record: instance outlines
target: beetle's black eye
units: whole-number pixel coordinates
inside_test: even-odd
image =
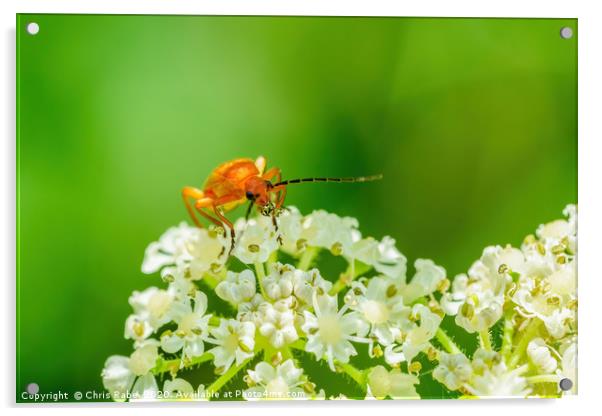
[[[246,198],[249,200],[254,200],[255,198],[254,194],[252,192],[248,191],[246,193]]]

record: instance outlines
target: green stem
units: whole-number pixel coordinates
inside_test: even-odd
[[[237,366],[232,366],[214,382],[207,388],[207,393],[210,397],[217,392],[241,370],[254,358],[250,357]]]
[[[366,272],[373,267],[358,261],[353,260],[353,263],[349,264],[347,268],[344,273],[342,273],[331,289],[329,293],[330,295],[334,295],[338,293],[350,285],[352,281],[362,274]]]
[[[365,372],[356,368],[352,365],[348,363],[343,363],[337,362],[335,365],[348,375],[361,387],[364,392],[366,391],[366,385],[367,381]],[[288,347],[296,350],[305,351],[305,347],[306,341],[300,339],[289,345]]]
[[[298,340],[290,344],[289,347],[290,348],[302,351],[306,351],[305,350],[306,341],[302,339],[298,339]]]
[[[347,284],[345,283],[340,279],[336,281],[329,292],[330,295],[334,295],[338,293],[346,287],[347,287]]]
[[[215,289],[215,288],[220,282],[220,280],[218,279],[213,275],[206,273],[208,274],[203,275],[202,281],[203,280],[211,289]]]
[[[265,278],[265,270],[263,264],[259,263],[255,263],[254,265],[255,269],[261,294],[265,299],[270,300],[266,293],[263,285],[263,281]]]
[[[479,334],[481,345],[485,350],[490,351],[492,350],[492,347],[490,335],[488,330],[483,330],[485,331],[480,331]]]
[[[294,358],[291,350],[290,347],[286,347],[282,349],[281,348],[281,352],[283,361]]]
[[[278,251],[273,251],[268,258],[266,264],[267,262],[268,269],[269,271],[269,267],[276,263],[278,260]]]
[[[160,366],[155,368],[152,370],[155,375],[170,371],[171,372],[177,372],[180,368],[182,362],[181,358],[173,359],[172,360],[162,361]],[[213,354],[207,352],[199,356],[192,359],[187,363],[186,367],[190,367],[199,364],[209,361],[213,359]]]
[[[527,382],[531,384],[542,383],[557,383],[560,381],[560,377],[558,375],[554,374],[548,374],[544,375],[540,375],[532,376],[526,378]]]
[[[366,387],[367,380],[366,379],[366,375],[363,371],[358,369],[352,365],[348,363],[343,363],[337,362],[336,365],[339,368],[353,379],[362,389],[365,392],[367,388]],[[300,339],[289,345],[288,347],[296,350],[305,351],[305,347],[306,341]]]
[[[364,372],[358,369],[352,365],[348,363],[342,364],[344,363],[337,363],[338,368],[339,367],[357,383],[363,391],[366,391],[366,376]]]
[[[541,323],[540,319],[535,319],[531,321],[522,335],[519,342],[510,358],[509,363],[509,367],[512,368],[516,367],[525,352],[528,345],[531,340],[532,340],[539,330]]]
[[[445,349],[448,353],[455,354],[461,354],[462,352],[448,335],[440,328],[436,331],[436,337],[439,342]]]
[[[214,326],[219,326],[220,324],[221,319],[225,319],[224,318],[214,315],[212,315],[209,320],[209,325]]]
[[[508,363],[510,355],[511,354],[514,335],[514,325],[512,321],[512,317],[511,314],[505,314],[504,325],[502,339],[501,354],[504,359]]]
[[[320,249],[317,247],[307,247],[303,253],[298,263],[297,268],[305,271],[309,269],[313,262]]]

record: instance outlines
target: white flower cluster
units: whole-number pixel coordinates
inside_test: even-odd
[[[573,382],[573,393],[576,386],[576,327],[577,295],[576,289],[577,221],[576,205],[568,205],[563,212],[566,218],[539,226],[535,234],[527,236],[520,248],[493,246],[485,249],[481,258],[474,263],[467,273],[455,277],[451,291],[442,297],[441,305],[446,314],[454,316],[456,324],[471,333],[480,333],[482,343],[489,351],[479,350],[474,354],[472,365],[463,354],[442,355],[439,367],[434,371],[434,377],[452,390],[460,390],[472,395],[523,396],[530,394],[540,396],[553,396],[558,394],[558,381],[566,377]],[[503,317],[504,323],[501,351],[492,355],[489,337],[491,328]],[[482,367],[483,356],[490,352],[489,367]]]
[[[166,288],[151,287],[131,295],[129,302],[134,312],[125,321],[125,338],[133,340],[134,352],[129,356],[111,356],[102,372],[103,383],[116,400],[138,400],[219,399],[225,385],[239,374],[249,386],[240,397],[248,400],[269,399],[326,398],[317,381],[310,378],[300,363],[308,359],[323,361],[332,372],[341,373],[356,381],[366,397],[415,398],[421,368],[420,355],[440,361],[432,376],[448,388],[469,395],[522,396],[546,391],[535,389],[529,379],[546,386],[544,376],[575,378],[575,294],[576,208],[567,208],[568,219],[541,226],[534,237],[528,237],[521,249],[489,247],[466,275],[456,276],[450,293],[446,271],[431,260],[419,259],[414,262],[415,275],[408,279],[406,259],[397,249],[392,238],[375,239],[361,236],[356,219],[319,211],[304,216],[292,206],[277,216],[277,227],[272,218],[261,216],[236,221],[237,240],[229,258],[230,244],[219,227],[200,229],[183,223],[170,229],[147,248],[141,269],[145,274],[160,273]],[[469,360],[439,328],[445,314],[453,315],[458,326],[480,335],[485,345]],[[204,364],[217,375],[212,385],[193,388],[180,372]],[[488,331],[504,316],[510,324],[502,353],[492,351]],[[323,276],[315,264],[318,257],[339,256],[348,266],[337,276]],[[381,365],[358,369],[351,359],[362,351],[363,344],[374,361],[382,358],[389,368]],[[226,317],[212,306],[219,300],[229,303],[232,313]],[[449,352],[437,350],[439,344]]]
[[[479,348],[474,354],[471,362],[463,353],[454,354],[440,353],[439,364],[433,372],[433,377],[451,390],[457,390],[461,389],[469,395],[478,396],[486,396],[503,398],[508,397],[526,397],[530,392],[526,378],[522,376],[527,368],[508,369],[502,358],[500,353]]]

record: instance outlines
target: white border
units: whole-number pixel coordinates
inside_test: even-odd
[[[1,2],[3,30],[1,76],[3,95],[0,105],[0,125],[3,131],[0,168],[0,193],[2,197],[0,221],[0,263],[4,268],[2,336],[2,367],[5,371],[0,380],[0,392],[4,406],[10,407],[9,414],[33,410],[31,405],[14,405],[15,384],[15,321],[14,301],[15,257],[14,223],[15,219],[15,122],[14,95],[15,91],[14,46],[15,12],[42,13],[193,14],[310,15],[521,17],[579,17],[579,236],[580,251],[579,266],[579,397],[559,400],[507,400],[392,402],[318,402],[230,404],[226,403],[196,404],[194,410],[185,405],[154,407],[139,405],[134,411],[150,415],[183,410],[222,415],[243,412],[246,416],[312,412],[325,414],[333,412],[358,415],[373,411],[392,413],[411,412],[429,413],[498,415],[518,411],[545,412],[545,416],[587,413],[590,408],[601,407],[596,398],[601,397],[602,357],[601,314],[602,274],[596,267],[599,245],[595,238],[600,234],[602,212],[600,184],[602,162],[600,148],[602,132],[599,122],[602,110],[599,104],[602,93],[601,77],[602,71],[602,16],[594,1],[532,1],[522,0],[490,1],[447,0],[406,2],[390,0],[293,0],[224,0],[218,1],[166,0],[83,0],[78,2],[63,0],[5,0]],[[104,414],[109,410],[121,415],[132,412],[132,407],[107,404],[101,407],[53,405],[39,409],[46,414],[81,413],[84,407],[93,414]]]

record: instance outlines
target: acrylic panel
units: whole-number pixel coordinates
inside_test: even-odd
[[[49,401],[423,399],[558,397],[577,393],[577,19],[535,19],[80,15],[17,15],[17,402]]]

